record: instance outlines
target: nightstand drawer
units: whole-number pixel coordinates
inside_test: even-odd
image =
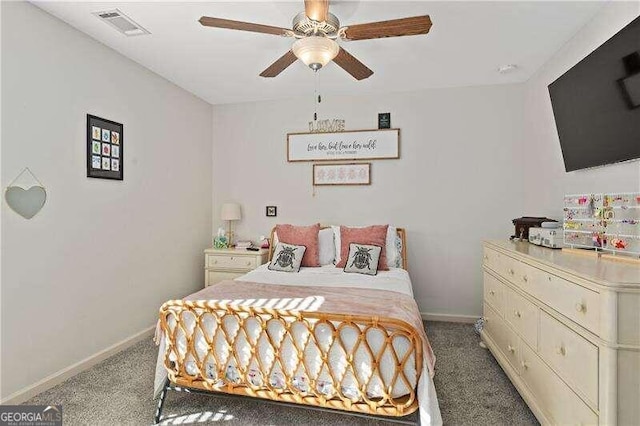
[[[207,254],[206,259],[206,264],[207,268],[223,270],[244,270],[248,271],[256,268],[258,265],[256,256],[226,255],[217,255]]]
[[[212,270],[205,270],[205,287],[216,284],[219,282],[227,280],[232,280],[241,276],[245,274],[244,272],[224,272]]]

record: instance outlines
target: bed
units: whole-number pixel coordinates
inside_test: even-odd
[[[432,377],[435,359],[428,342],[413,296],[410,278],[405,268],[392,268],[372,276],[345,273],[332,265],[301,269],[299,273],[271,272],[265,264],[244,276],[206,288],[183,299],[168,301],[161,307],[156,337],[159,348],[154,394],[159,395],[155,423],[160,421],[167,392],[171,390],[254,397],[277,403],[296,404],[314,409],[342,410],[345,414],[379,417],[400,423],[442,424]],[[406,244],[404,230],[398,229],[404,255],[402,266],[406,267]]]

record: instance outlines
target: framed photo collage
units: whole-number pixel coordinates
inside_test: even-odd
[[[87,177],[108,179],[123,180],[123,124],[87,114]]]

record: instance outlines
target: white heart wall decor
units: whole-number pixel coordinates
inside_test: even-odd
[[[26,190],[19,186],[8,186],[5,191],[5,199],[9,207],[14,211],[26,219],[30,219],[40,211],[44,205],[46,200],[46,191],[44,187],[40,186],[33,186]]]

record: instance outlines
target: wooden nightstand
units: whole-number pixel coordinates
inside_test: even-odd
[[[211,248],[205,250],[205,287],[215,284],[223,280],[229,280],[234,279],[250,271],[267,262],[269,249],[260,249],[260,251],[254,251],[230,249],[215,249]]]

